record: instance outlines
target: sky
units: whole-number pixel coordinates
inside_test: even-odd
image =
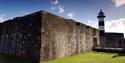
[[[44,10],[49,12],[63,17],[67,19],[72,19],[82,23],[84,23],[88,25],[92,26],[96,28],[98,28],[98,21],[97,17],[98,13],[100,10],[101,9],[102,9],[106,16],[105,21],[105,28],[106,32],[116,32],[125,33],[125,0],[0,0],[0,22],[2,22],[6,20],[12,19],[19,16],[23,16],[37,11]]]

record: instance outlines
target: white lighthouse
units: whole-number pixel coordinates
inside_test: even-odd
[[[100,12],[99,12],[97,17],[98,19],[99,32],[100,40],[100,46],[102,47],[106,47],[106,43],[104,42],[106,42],[105,37],[105,27],[104,18],[107,16],[104,15],[104,11],[103,13],[101,9]]]

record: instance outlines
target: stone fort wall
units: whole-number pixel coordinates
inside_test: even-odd
[[[56,58],[61,58],[65,56],[69,56],[78,54],[83,53],[89,51],[91,51],[94,46],[99,46],[99,31],[96,29],[89,26],[75,21],[70,19],[65,19],[62,17],[51,14],[52,13],[43,12],[42,17],[42,33],[41,37],[42,36],[41,53],[41,60],[48,59],[48,60]]]
[[[8,55],[12,55],[22,58],[31,60],[35,61],[39,61],[40,52],[41,32],[40,33],[41,29],[41,14],[37,14],[37,13],[35,14],[31,14],[26,16],[14,18],[14,19],[6,21],[0,24],[0,53],[6,54]]]
[[[65,56],[69,56],[78,54],[83,53],[89,51],[91,51],[94,46],[99,46],[99,31],[96,29],[89,26],[75,21],[70,19],[65,19],[63,18],[52,14],[44,11],[40,11],[38,12],[24,16],[15,18],[4,22],[2,23],[0,23],[0,53],[3,53],[9,55],[15,55],[15,56],[27,59],[34,60],[39,62],[40,61],[49,60],[57,58],[61,58]]]

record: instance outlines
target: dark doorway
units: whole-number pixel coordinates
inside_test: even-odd
[[[94,38],[94,47],[97,47],[97,38]]]

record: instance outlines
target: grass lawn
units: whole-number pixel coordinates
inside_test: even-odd
[[[50,61],[43,62],[46,63],[125,63],[125,56],[119,56],[118,53],[111,53],[97,52],[86,52],[88,53],[84,53],[79,55],[67,57],[54,60]]]

